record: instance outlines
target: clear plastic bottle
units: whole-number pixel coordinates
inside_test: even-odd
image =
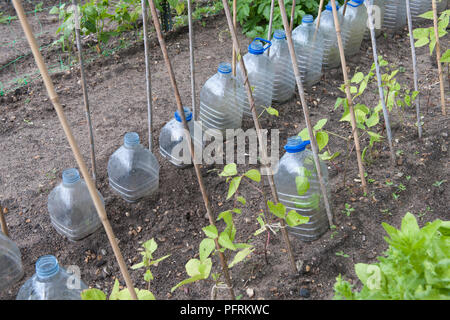
[[[373,6],[376,7],[372,13],[372,14],[374,21],[375,35],[376,37],[380,36],[382,31],[382,27],[384,23],[385,7],[385,0],[372,0],[373,2]],[[370,36],[370,31],[367,23],[364,36],[364,40],[369,41],[371,41]],[[369,6],[370,0],[366,0],[365,6]],[[374,16],[379,13],[379,18]]]
[[[81,292],[89,287],[86,284],[74,274],[70,274],[63,268],[59,264],[56,258],[52,255],[46,255],[40,257],[37,261],[35,267],[36,273],[22,285],[15,300],[81,300]]]
[[[24,274],[22,264],[20,251],[15,242],[14,242],[4,234],[0,230],[0,292],[6,289],[22,278]]]
[[[367,27],[367,20],[368,16],[366,7],[364,4],[364,0],[352,0],[347,3],[347,7],[345,15],[344,14],[341,27],[341,33],[343,38],[344,48],[344,52],[346,57],[350,57],[358,53],[359,53],[365,31]],[[343,14],[343,6],[339,10]]]
[[[250,44],[248,48],[248,53],[244,55],[243,59],[247,70],[249,83],[252,88],[253,86],[253,96],[255,103],[255,107],[258,114],[262,112],[265,109],[262,107],[271,107],[273,91],[274,69],[270,58],[263,54],[271,45],[271,42],[267,40],[259,38],[255,38]],[[246,98],[243,112],[243,114],[251,117],[252,115],[248,101]],[[240,82],[244,83],[241,72],[239,63],[237,66],[237,76]],[[264,47],[262,43],[268,43],[268,46]]]
[[[323,54],[324,50],[323,35],[319,32],[315,33],[315,27],[313,23],[313,15],[305,15],[302,19],[302,24],[298,26],[293,30],[292,34],[296,55],[297,62],[301,78],[302,83],[304,87],[309,87],[320,81],[322,74]]]
[[[81,178],[77,169],[72,168],[63,171],[62,176],[62,182],[51,191],[48,197],[48,209],[52,224],[58,233],[66,237],[72,241],[78,241],[88,236],[101,227],[101,221],[98,216],[95,206],[85,182]],[[98,192],[103,204],[103,196]]]
[[[177,111],[176,111],[173,119],[166,124],[161,130],[159,138],[160,154],[176,167],[181,168],[185,168],[192,165],[191,157],[187,140],[185,140],[185,132],[181,117]],[[202,134],[201,136],[202,129],[195,127],[195,123],[193,119],[193,115],[188,107],[183,107],[190,134],[194,145],[194,152],[197,150],[202,150]],[[188,154],[181,153],[182,150],[186,150]],[[196,134],[200,133],[200,135],[197,139]]]
[[[407,25],[406,6],[406,0],[390,0],[385,2],[385,10],[384,19],[383,24],[384,22],[384,28],[388,29],[388,31],[394,31],[398,30],[402,28]]]
[[[309,222],[295,227],[288,227],[288,232],[296,236],[303,241],[311,241],[317,239],[328,230],[329,225],[314,161],[312,151],[305,148],[311,141],[303,141],[299,136],[289,137],[285,148],[286,152],[281,158],[275,171],[274,180],[280,202],[286,206],[287,211],[296,210],[299,214],[310,218]],[[324,162],[320,161],[322,175],[327,185],[328,197],[330,194],[328,184],[328,172],[327,167]]]
[[[334,20],[331,3],[328,3],[325,8],[321,15],[319,30],[319,32],[323,38],[323,68],[327,69],[339,67],[341,62],[340,57]],[[342,14],[339,10],[339,6],[336,2],[337,13],[338,17],[339,25],[342,26],[343,19]],[[343,39],[343,44],[345,47],[344,37]],[[315,21],[315,26],[317,23],[317,18]]]
[[[200,105],[199,120],[202,122],[203,130],[214,129],[221,131],[224,135],[226,129],[236,129],[241,128],[244,102],[247,98],[242,85],[231,73],[232,71],[230,63],[219,63],[218,72],[207,80],[200,91]]]
[[[141,198],[151,195],[157,192],[159,185],[159,164],[155,156],[148,149],[143,147],[140,143],[139,135],[135,132],[127,132],[124,137],[124,144],[110,156],[107,169],[110,187],[125,200],[129,202],[134,202]]]
[[[271,61],[274,69],[273,92],[272,100],[276,102],[284,102],[290,99],[294,95],[296,82],[293,70],[292,63],[284,30],[275,30],[269,55]]]

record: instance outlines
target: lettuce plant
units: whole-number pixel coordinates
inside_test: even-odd
[[[439,299],[446,300],[450,299],[450,221],[442,221],[438,219],[420,229],[414,216],[408,212],[403,219],[399,230],[385,223],[382,224],[389,236],[384,238],[389,245],[384,257],[378,257],[379,262],[374,264],[359,263],[355,265],[355,271],[363,286],[360,291],[356,291],[350,283],[342,279],[341,274],[337,278],[334,287],[335,294],[334,299],[360,300],[410,300]]]

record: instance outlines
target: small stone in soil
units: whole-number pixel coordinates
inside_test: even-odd
[[[301,297],[305,298],[309,298],[310,296],[310,291],[306,288],[301,288],[299,294]]]

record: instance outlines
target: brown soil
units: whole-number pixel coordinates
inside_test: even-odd
[[[357,284],[353,266],[357,262],[372,263],[387,248],[381,223],[386,222],[398,227],[404,214],[409,211],[417,215],[421,225],[438,218],[449,220],[448,117],[441,116],[437,69],[426,48],[417,49],[423,121],[423,140],[417,138],[414,108],[406,108],[402,117],[398,110],[391,113],[392,128],[397,159],[396,166],[390,166],[387,142],[379,143],[366,169],[370,179],[369,196],[364,197],[357,179],[356,157],[352,152],[346,174],[348,182],[343,187],[346,147],[344,140],[330,136],[330,149],[344,153],[329,165],[332,206],[337,229],[329,231],[318,240],[307,244],[291,237],[292,248],[302,270],[297,274],[292,274],[281,235],[271,236],[267,265],[263,253],[264,236],[252,237],[253,232],[259,228],[255,218],[263,205],[261,196],[244,184],[241,190],[248,201],[241,215],[236,216],[238,241],[252,240],[257,249],[247,260],[231,269],[236,294],[247,300],[246,288],[252,288],[255,292],[253,299],[305,299],[299,295],[301,287],[309,290],[311,299],[332,299],[334,279],[340,274]],[[130,266],[140,259],[138,248],[143,241],[154,238],[159,246],[155,256],[172,255],[153,269],[152,290],[157,299],[209,299],[213,283],[206,281],[191,284],[170,294],[170,288],[187,277],[184,266],[189,259],[195,256],[203,236],[201,228],[208,224],[193,168],[178,170],[162,158],[157,150],[158,135],[163,125],[172,118],[176,104],[160,49],[154,36],[151,46],[155,152],[160,164],[160,190],[156,197],[131,204],[114,195],[108,185],[106,167],[109,156],[121,145],[123,136],[128,131],[139,132],[144,145],[148,145],[146,115],[145,72],[143,45],[139,42],[110,56],[97,59],[87,67],[90,101],[94,125],[99,189],[105,199],[106,210],[126,262]],[[0,299],[14,299],[20,286],[34,273],[34,262],[43,254],[55,254],[63,266],[77,265],[81,268],[82,278],[88,285],[110,291],[116,276],[123,282],[105,233],[102,229],[83,241],[73,243],[59,235],[52,227],[47,210],[47,195],[60,182],[62,170],[77,165],[42,83],[38,80],[0,98],[0,203],[9,210],[6,216],[11,236],[21,250],[25,276],[20,282],[0,295]],[[220,15],[206,20],[205,28],[196,22],[195,47],[197,94],[205,81],[215,73],[219,62],[231,60],[231,48],[225,17]],[[52,76],[71,128],[89,165],[89,141],[77,68]],[[333,108],[337,96],[343,96],[338,88],[342,81],[341,71],[335,70],[326,73],[321,82],[307,94],[313,123],[322,118],[328,118],[326,129],[348,137],[351,133],[350,126],[339,122],[342,112]],[[165,36],[183,101],[190,105],[189,54],[187,29],[181,29]],[[408,32],[404,31],[397,35],[377,38],[379,51],[387,60],[404,69],[397,79],[413,88]],[[291,101],[275,107],[280,111],[279,117],[264,116],[261,123],[264,128],[280,128],[280,153],[286,138],[299,132],[305,125],[297,94]],[[231,201],[225,201],[227,185],[211,168],[222,169],[222,165],[202,167],[202,173],[215,214],[232,207]],[[357,68],[366,73],[372,63],[371,43],[365,42],[358,57],[349,61],[350,75]],[[372,86],[360,101],[374,108],[378,98],[377,88]],[[130,271],[136,287],[145,288],[142,271]],[[396,201],[392,195],[401,183],[406,187]],[[342,213],[346,202],[355,210],[348,216]],[[240,36],[243,51],[251,40]],[[220,272],[219,261],[214,259],[214,272]],[[221,289],[218,298],[227,298],[227,292]],[[433,186],[435,181],[448,180],[439,187]],[[448,46],[449,35],[442,40],[444,48]],[[50,60],[54,50],[43,53]],[[34,62],[29,56],[28,66],[34,69]],[[364,147],[369,141],[364,137],[361,142]],[[7,71],[2,71],[1,77],[8,77]],[[241,173],[249,167],[239,166]],[[251,121],[247,121],[244,126],[251,127]],[[349,256],[336,255],[339,251]]]

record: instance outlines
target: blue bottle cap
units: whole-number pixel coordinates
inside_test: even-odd
[[[352,7],[357,7],[364,3],[364,0],[353,0],[349,2],[348,1],[348,5]]]
[[[329,11],[332,11],[332,6],[330,1],[326,6],[325,9]],[[336,2],[336,9],[339,10],[339,7],[340,9],[339,3]]]
[[[287,142],[284,148],[288,153],[296,153],[305,150],[306,146],[310,144],[310,140],[303,141],[300,136],[292,136],[287,139]]]
[[[62,175],[62,179],[64,184],[72,184],[80,180],[80,176],[79,171],[75,168],[71,168],[63,171]]]
[[[192,118],[192,113],[188,107],[183,107],[183,108],[185,115],[186,121],[190,121]],[[175,118],[178,122],[182,122],[182,120],[177,110],[175,113]]]
[[[35,266],[36,274],[37,274],[39,278],[43,279],[48,278],[58,273],[59,271],[59,265],[57,260],[55,256],[51,255],[45,255],[38,258],[38,259]]]
[[[313,19],[314,20],[312,15],[305,15],[304,17],[303,15],[302,22],[303,23],[308,24],[313,23]]]
[[[259,38],[255,38],[250,44],[248,48],[248,52],[252,54],[259,55],[263,53],[264,53],[264,51],[268,49],[272,44],[271,42],[265,39]],[[265,47],[264,48],[263,43],[267,43],[268,45]]]
[[[140,144],[140,140],[139,135],[135,132],[129,132],[125,134],[124,139],[124,144],[127,146],[131,147]]]
[[[286,35],[284,30],[279,29],[274,31],[274,38],[277,39],[286,39]]]
[[[232,69],[230,63],[225,62],[221,62],[218,67],[218,72],[223,74],[227,74],[231,73]]]

